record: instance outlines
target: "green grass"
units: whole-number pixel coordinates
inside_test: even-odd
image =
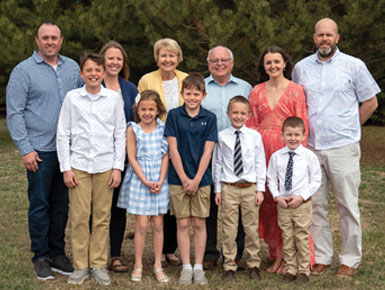
[[[291,289],[295,287],[299,289],[385,289],[385,175],[385,127],[365,127],[363,132],[362,153],[362,182],[360,190],[360,205],[363,235],[363,259],[357,274],[351,280],[343,280],[336,278],[335,274],[338,268],[338,254],[340,247],[340,240],[338,219],[335,208],[335,200],[331,194],[330,199],[330,217],[334,240],[335,252],[332,266],[322,277],[312,277],[310,282],[302,288],[292,285],[282,285],[277,282],[278,278],[277,274],[269,274],[264,270],[268,267],[267,248],[264,242],[261,254],[263,261],[261,268],[263,280],[259,282],[249,282],[247,272],[238,272],[235,277],[237,281],[231,285],[225,285],[221,282],[222,270],[219,266],[214,270],[206,273],[209,283],[204,289]],[[36,280],[31,261],[32,254],[29,250],[29,241],[27,221],[27,212],[28,206],[26,174],[19,155],[10,138],[4,120],[0,120],[0,231],[0,289],[105,289],[90,278],[79,286],[72,286],[67,283],[67,277],[56,275],[56,280],[43,282]],[[152,273],[152,263],[153,259],[151,233],[149,233],[144,255],[144,275],[141,284],[136,284],[130,281],[130,273],[121,274],[111,273],[112,283],[109,289],[201,289],[194,285],[181,287],[177,281],[180,269],[169,266],[166,271],[170,278],[170,282],[165,285],[159,285],[155,280]],[[133,241],[125,238],[123,246],[123,258],[132,270],[134,256]],[[127,231],[134,231],[134,218],[129,215]],[[67,254],[71,257],[70,249],[67,242]]]

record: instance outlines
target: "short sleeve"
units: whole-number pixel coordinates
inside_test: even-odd
[[[171,109],[173,110],[170,110],[167,117],[166,124],[164,132],[164,136],[168,137],[169,136],[173,137],[177,137],[177,134],[176,129],[177,131],[176,122],[176,109]]]
[[[359,60],[359,62],[357,66],[357,70],[354,82],[355,86],[355,89],[358,101],[361,102],[367,101],[376,95],[381,91],[378,85],[364,63],[363,62]]]
[[[208,132],[206,141],[209,141],[218,142],[218,138],[217,121],[216,117],[213,113],[210,117],[209,125],[208,130],[209,128],[209,132]]]

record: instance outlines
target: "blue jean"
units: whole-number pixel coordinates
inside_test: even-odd
[[[28,186],[29,208],[28,214],[29,222],[29,230],[31,242],[31,249],[34,254],[32,261],[34,262],[43,259],[48,259],[63,255],[65,255],[65,243],[64,239],[65,235],[65,230],[68,218],[68,190],[64,183],[62,174],[60,170],[56,151],[48,152],[37,151],[42,162],[38,163],[39,169],[36,173],[27,171],[27,175],[29,184]]]

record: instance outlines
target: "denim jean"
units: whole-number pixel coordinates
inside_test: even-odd
[[[29,226],[29,230],[31,242],[31,249],[34,254],[32,261],[34,262],[43,259],[48,259],[63,255],[65,255],[65,243],[64,239],[66,226],[68,217],[68,190],[64,183],[62,174],[60,170],[56,151],[46,152],[36,151],[42,161],[38,163],[40,169],[36,172],[27,171],[28,182],[29,212],[28,210]]]

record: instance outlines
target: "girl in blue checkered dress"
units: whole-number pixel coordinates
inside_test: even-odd
[[[136,214],[136,228],[134,241],[135,249],[135,261],[134,270],[131,276],[131,280],[137,282],[141,282],[142,272],[142,258],[145,240],[150,220],[153,236],[155,261],[154,266],[154,274],[159,282],[167,282],[168,278],[161,266],[161,259],[163,244],[163,216],[169,208],[169,186],[167,180],[167,174],[169,158],[167,151],[168,146],[167,140],[164,136],[164,124],[160,119],[166,112],[166,111],[158,95],[155,91],[147,90],[137,96],[134,107],[135,119],[136,123],[128,123],[127,136],[127,151],[130,167],[127,171],[122,184],[117,207],[126,208],[128,213]]]

